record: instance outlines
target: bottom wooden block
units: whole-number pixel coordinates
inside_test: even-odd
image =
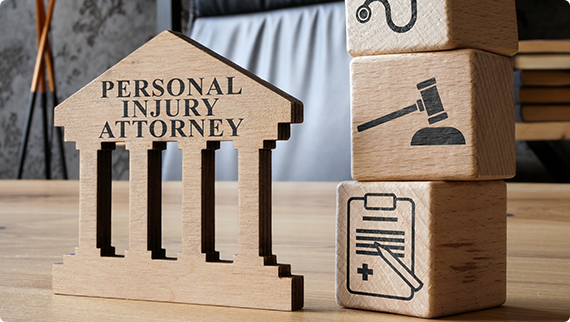
[[[506,184],[502,181],[456,182],[433,181],[429,182],[343,182],[338,186],[337,200],[336,281],[336,301],[341,306],[430,318],[455,314],[502,305],[506,299]]]
[[[253,265],[251,258],[246,261],[222,262],[206,262],[201,258],[180,258],[176,260],[156,260],[146,256],[102,257],[95,253],[66,255],[63,263],[55,264],[53,268],[53,293],[60,294],[128,299],[173,302],[291,311],[303,308],[303,276],[290,275],[290,266],[281,264],[263,265],[263,258],[257,257],[258,265]]]

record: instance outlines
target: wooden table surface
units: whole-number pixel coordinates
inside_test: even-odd
[[[78,181],[0,181],[0,320],[5,321],[269,321],[409,321],[418,319],[409,317],[342,308],[336,305],[334,294],[335,242],[335,199],[336,183],[274,183],[273,200],[273,248],[279,262],[292,264],[292,273],[305,275],[305,309],[293,312],[284,312],[165,303],[53,295],[51,291],[51,272],[53,263],[62,261],[63,254],[73,252],[78,242]],[[446,321],[567,321],[570,317],[570,185],[538,184],[508,184],[508,191],[508,248],[508,299],[503,307],[442,318]],[[237,250],[237,183],[218,181],[216,202],[217,246],[223,259],[230,259]],[[164,184],[163,225],[163,243],[170,257],[180,250],[180,230],[181,186],[180,182],[168,182]],[[127,209],[128,203],[128,182],[115,182],[113,198],[113,243],[119,252],[125,250],[128,240]]]

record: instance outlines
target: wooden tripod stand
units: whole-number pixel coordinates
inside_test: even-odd
[[[21,179],[27,150],[27,146],[31,127],[34,107],[39,85],[40,98],[42,113],[43,141],[44,148],[45,174],[46,179],[51,179],[51,148],[52,136],[49,130],[48,119],[49,119],[47,103],[47,96],[45,82],[45,69],[47,69],[49,89],[54,108],[58,103],[57,97],[52,55],[48,39],[49,28],[55,4],[55,0],[49,1],[48,9],[46,17],[42,0],[36,0],[36,21],[38,37],[38,48],[35,65],[30,94],[27,116],[25,123],[24,136],[21,144],[17,172],[17,179]],[[63,138],[61,128],[56,128],[56,132],[63,177],[63,179],[68,179],[65,158],[63,143]],[[50,113],[53,115],[53,108]]]

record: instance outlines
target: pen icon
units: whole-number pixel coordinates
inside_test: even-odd
[[[389,248],[382,245],[377,242],[374,242],[374,245],[377,249],[379,253],[382,258],[394,271],[396,273],[416,292],[420,290],[423,286],[423,283],[391,252]]]

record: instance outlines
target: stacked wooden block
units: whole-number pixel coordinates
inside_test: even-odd
[[[438,1],[346,0],[348,51],[354,57],[351,66],[352,151],[352,182],[343,182],[338,186],[337,203],[336,297],[338,305],[423,317],[437,317],[501,305],[506,300],[506,186],[502,180],[515,175],[513,68],[509,56],[516,53],[518,44],[514,1],[480,1],[444,0]]]

